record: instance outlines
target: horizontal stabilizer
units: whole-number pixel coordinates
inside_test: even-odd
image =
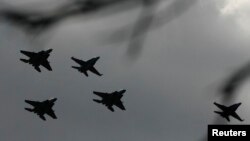
[[[85,61],[72,57],[71,58],[72,60],[81,65],[84,65],[85,63]]]
[[[220,115],[222,115],[222,112],[217,111],[213,111],[216,113]]]
[[[72,66],[72,68],[79,70],[80,68],[81,67]]]
[[[20,59],[21,61],[25,63],[29,63],[29,61],[25,59]]]
[[[100,100],[94,99],[92,100],[98,103],[102,103],[102,101]]]
[[[37,54],[33,52],[25,51],[21,50],[20,52],[25,55],[29,57],[32,57]]]
[[[33,112],[33,109],[29,108],[26,108],[24,109],[30,112]]]
[[[214,112],[218,114],[222,117],[227,119],[228,122],[230,122],[229,116],[227,114],[226,116],[224,112],[214,111]]]

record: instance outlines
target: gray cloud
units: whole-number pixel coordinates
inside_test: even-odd
[[[142,13],[139,17],[137,21],[134,25],[128,25],[125,27],[123,27],[114,33],[109,40],[111,40],[111,42],[118,42],[126,40],[128,40],[128,49],[127,54],[133,59],[138,57],[142,51],[145,40],[146,36],[147,38],[147,33],[153,28],[159,27],[168,23],[176,19],[182,15],[186,12],[193,6],[194,6],[197,0],[171,0],[173,1],[169,1],[159,1],[159,2],[149,6],[145,6],[141,12]],[[170,2],[168,5],[160,10],[158,10],[158,5],[161,5],[165,3],[163,2]]]
[[[40,141],[65,140],[86,140],[90,141],[107,140],[115,141],[136,140],[142,141],[183,140],[191,141],[197,140],[206,133],[207,124],[216,123],[223,123],[213,112],[215,108],[213,102],[224,98],[220,95],[215,95],[215,90],[210,88],[207,92],[207,87],[214,83],[222,80],[231,74],[231,69],[249,60],[249,41],[243,38],[241,34],[237,32],[235,25],[218,16],[216,12],[207,4],[208,9],[203,9],[195,4],[190,10],[152,33],[145,44],[145,48],[137,61],[131,65],[126,65],[122,59],[127,48],[118,47],[124,45],[96,43],[95,37],[114,27],[119,27],[120,23],[128,24],[138,11],[133,11],[112,17],[80,23],[70,22],[59,27],[57,32],[45,48],[54,48],[50,60],[54,72],[49,72],[43,69],[41,74],[37,73],[32,67],[19,61],[22,56],[19,52],[20,49],[28,49],[29,45],[20,32],[12,31],[10,26],[0,26],[0,66],[0,110],[1,114],[0,127],[0,140],[23,141],[30,141],[35,140]],[[123,112],[118,109],[113,114],[104,107],[91,101],[96,96],[92,94],[93,90],[110,92],[122,88],[127,89],[123,99],[127,110]],[[54,108],[59,120],[48,119],[46,123],[35,115],[24,110],[25,104],[24,99],[44,100],[51,97],[59,98]],[[72,55],[86,60],[94,56],[102,56],[95,66],[105,75],[98,77],[92,74],[88,79],[71,68],[74,63],[69,59]],[[242,113],[243,118],[248,122],[249,118]],[[240,109],[247,109],[243,104]],[[240,93],[237,98],[243,97]],[[128,17],[123,19],[119,16]],[[231,123],[238,123],[236,120]]]

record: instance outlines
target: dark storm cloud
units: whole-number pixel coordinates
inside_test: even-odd
[[[224,100],[222,101],[226,102],[231,100],[235,98],[237,94],[238,91],[237,91],[241,86],[250,76],[250,62],[248,62],[241,67],[237,68],[234,73],[229,76],[228,77],[222,85],[220,89],[220,93],[223,94]]]
[[[128,47],[127,54],[132,58],[137,58],[140,54],[142,52],[147,33],[149,32],[151,28],[156,28],[163,25],[167,24],[172,21],[176,19],[187,12],[192,6],[194,6],[197,0],[169,0],[167,1],[160,1],[150,5],[145,5],[145,6],[142,10],[140,15],[137,21],[134,25],[129,25],[120,29],[113,34],[109,40],[111,40],[111,42],[118,42],[126,40],[129,42]],[[158,13],[158,6],[162,4],[164,4],[164,2],[169,2],[170,1],[170,2],[165,8],[161,8]],[[133,29],[132,31],[130,30]]]
[[[23,30],[33,42],[37,41],[33,39],[37,39],[43,32],[45,38],[41,38],[39,46],[44,46],[48,41],[51,37],[53,29],[58,26],[58,23],[60,23],[64,20],[69,18],[81,15],[88,15],[96,13],[102,9],[102,14],[98,16],[101,17],[108,15],[119,13],[122,11],[126,11],[136,6],[140,3],[144,2],[144,0],[135,0],[137,1],[131,0],[105,0],[107,1],[99,0],[90,1],[78,0],[73,0],[75,1],[70,1],[48,12],[31,10],[27,8],[21,8],[13,7],[2,2],[2,6],[0,10],[0,17],[1,21],[6,21],[11,24],[16,26]],[[118,5],[114,9],[113,5]],[[30,8],[33,5],[29,5]],[[146,3],[149,5],[150,3]]]
[[[99,0],[92,0],[88,1],[82,0],[76,0],[68,2],[61,6],[49,11],[49,12],[45,11],[31,10],[27,8],[21,8],[9,6],[5,6],[0,9],[0,17],[2,21],[6,21],[13,24],[17,26],[30,34],[39,34],[46,31],[52,26],[53,26],[57,23],[62,21],[68,18],[77,16],[82,15],[87,15],[92,14],[104,9],[110,9],[102,12],[102,13],[106,13],[108,15],[112,14],[116,14],[118,10],[120,11],[127,10],[131,7],[137,6],[137,4],[144,0],[135,0],[137,1],[129,0],[105,0],[107,1]],[[120,5],[119,7],[113,8],[114,5]],[[127,6],[127,3],[129,3],[129,6]]]
[[[109,15],[116,13],[117,10],[122,11],[122,9],[127,10],[141,2],[142,8],[141,14],[140,14],[136,23],[129,28],[132,32],[128,40],[129,42],[127,54],[132,58],[137,57],[140,53],[143,47],[145,41],[146,35],[149,31],[153,23],[158,23],[153,26],[159,26],[159,24],[166,24],[171,21],[177,18],[188,10],[197,0],[174,0],[164,9],[157,13],[158,6],[165,1],[149,1],[139,0],[134,2],[121,0],[121,1],[114,0],[102,1],[82,1],[77,0],[71,3],[67,3],[50,13],[39,13],[25,10],[25,11],[18,10],[7,8],[1,11],[1,18],[6,20],[18,26],[28,33],[28,35],[36,36],[41,33],[49,30],[56,26],[56,23],[60,22],[66,18],[71,17],[77,15],[84,15],[99,11],[101,9],[117,4],[122,5],[118,8],[109,8],[112,10],[108,10]],[[126,6],[126,3],[133,3],[129,5],[131,6]],[[158,21],[154,21],[156,17]]]
[[[156,25],[165,24],[166,24],[177,18],[187,12],[190,8],[196,4],[197,0],[176,0],[172,1],[172,2],[169,6],[168,5],[166,9],[159,13],[158,18],[156,24]]]
[[[235,36],[235,32],[227,32],[236,28],[227,22],[218,23],[218,17],[210,16],[211,8],[207,11],[196,7],[192,0],[190,5],[184,1],[179,1],[177,5],[183,2],[189,9],[194,6],[190,13],[182,12],[173,13],[169,15],[165,13],[160,15],[168,17],[167,28],[162,28],[161,32],[157,32],[156,38],[149,38],[146,42],[154,46],[147,48],[136,62],[130,66],[124,65],[121,58],[126,48],[117,48],[117,45],[111,44],[107,47],[103,44],[94,46],[89,40],[94,28],[98,35],[102,29],[113,29],[116,24],[117,16],[107,19],[96,20],[88,22],[88,26],[76,25],[63,27],[60,32],[46,47],[55,49],[49,59],[54,72],[43,71],[40,75],[31,66],[20,63],[20,48],[25,49],[27,44],[13,36],[0,32],[1,39],[0,66],[0,110],[1,114],[0,127],[0,140],[23,141],[56,141],[62,141],[71,140],[80,141],[84,140],[91,141],[107,140],[112,141],[118,140],[123,141],[131,140],[142,141],[184,140],[193,141],[205,134],[208,122],[223,123],[213,112],[215,107],[211,104],[218,99],[210,93],[210,100],[204,93],[204,88],[214,80],[218,80],[229,66],[237,64],[234,60],[241,62],[242,58],[250,56],[248,51],[234,47],[242,45]],[[24,110],[25,105],[24,99],[44,100],[51,97],[57,97],[58,101],[53,108],[58,116],[58,120],[49,120],[45,123],[35,115],[29,113]],[[96,91],[110,92],[125,88],[127,91],[122,99],[127,110],[124,112],[117,110],[113,114],[102,105],[98,105],[91,100],[96,97],[91,92]],[[75,63],[70,60],[70,56],[77,56],[87,60],[96,56],[101,56],[97,66],[104,75],[100,78],[93,75],[87,78],[70,68]],[[157,16],[148,17],[142,13],[135,23],[139,23],[144,20],[148,22],[133,33],[138,25],[134,24],[128,26],[129,34],[125,40],[129,42],[133,34],[139,37],[142,33],[142,43],[149,30],[157,27]],[[154,6],[145,11],[156,15]],[[126,17],[118,22],[128,25]],[[129,13],[127,17],[133,17],[137,11]],[[13,28],[6,26],[7,31]],[[176,6],[177,10],[183,6]],[[111,22],[104,21],[109,19]]]

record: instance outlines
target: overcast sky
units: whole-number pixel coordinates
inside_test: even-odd
[[[0,111],[1,115],[0,126],[0,140],[19,141],[84,141],[129,141],[162,141],[166,140],[173,141],[197,141],[204,137],[207,131],[207,124],[213,124],[217,116],[212,112],[218,109],[213,105],[214,101],[221,103],[223,97],[217,93],[217,88],[230,74],[250,60],[250,17],[249,13],[250,4],[248,0],[197,0],[190,0],[190,4],[184,0],[177,0],[186,10],[181,12],[173,11],[170,15],[176,15],[163,26],[148,33],[143,48],[137,59],[133,60],[126,54],[128,42],[120,42],[112,43],[108,37],[121,27],[131,24],[136,20],[139,10],[135,9],[121,14],[86,20],[82,17],[65,21],[56,27],[52,33],[46,33],[41,36],[50,40],[41,40],[31,41],[19,28],[2,22],[0,26]],[[54,49],[49,59],[53,69],[52,73],[42,68],[42,73],[38,73],[29,65],[18,60],[24,57],[19,50],[37,51],[50,48]],[[53,108],[58,118],[54,120],[48,117],[46,122],[42,121],[39,117],[32,113],[25,111],[23,107],[30,107],[23,101],[26,99],[42,101],[52,97],[59,98]],[[107,108],[92,101],[96,96],[91,93],[95,91],[112,92],[121,89],[127,90],[122,99],[127,110],[122,111],[116,107],[114,113],[110,112]],[[240,124],[247,124],[250,119],[249,104],[250,80],[241,87],[236,99],[227,104],[242,103],[237,112],[245,121],[241,123],[233,118],[231,123]],[[99,55],[100,59],[95,66],[103,76],[99,77],[90,73],[88,78],[71,68],[75,63],[69,58],[72,56],[86,60]],[[41,0],[25,0],[29,2],[41,2]],[[10,4],[16,4],[17,0],[10,0]]]

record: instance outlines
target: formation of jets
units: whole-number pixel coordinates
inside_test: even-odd
[[[52,49],[47,49],[49,50],[43,50],[39,52],[35,52],[25,51],[21,50],[20,52],[30,58],[28,59],[20,59],[22,62],[31,64],[35,69],[36,71],[41,72],[40,66],[44,66],[47,70],[52,71],[52,69],[48,60],[49,56],[52,51]],[[114,112],[114,110],[113,106],[115,106],[121,109],[122,110],[126,110],[121,99],[126,91],[127,90],[121,90],[119,91],[115,91],[111,93],[109,93],[93,91],[93,95],[94,94],[102,98],[101,99],[93,99],[94,102],[105,105],[110,111]],[[54,104],[57,99],[53,97],[53,99],[46,100],[41,102],[28,100],[24,101],[34,107],[33,109],[29,108],[25,108],[27,111],[36,113],[41,119],[46,120],[46,119],[43,114],[46,114],[50,116],[54,119],[58,119],[57,118],[52,108]],[[87,71],[89,71],[99,76],[103,76],[102,75],[94,66],[96,63],[100,58],[99,56],[93,58],[86,61],[81,60],[74,57],[70,58],[75,62],[81,66],[73,66],[71,67],[75,69],[82,73],[87,77],[89,76]],[[229,117],[231,116],[239,120],[239,121],[243,121],[236,112],[236,111],[241,104],[242,103],[239,103],[232,105],[228,107],[214,102],[215,105],[223,111],[213,111],[217,114],[224,118],[229,122],[230,122],[230,118]]]
[[[153,13],[157,10],[147,5],[161,1],[159,0],[83,0],[73,0],[73,2],[63,6],[51,13],[43,14],[30,11],[23,11],[10,9],[0,10],[0,19],[8,21],[15,24],[20,27],[24,28],[25,31],[34,32],[38,33],[45,30],[54,25],[62,20],[71,16],[77,15],[85,13],[90,13],[116,4],[134,2],[138,3],[143,4],[145,10],[142,12],[148,13],[144,15],[155,15],[151,13]],[[29,59],[19,59],[23,62],[32,65],[36,71],[41,72],[40,66],[42,66],[49,71],[53,71],[48,60],[52,49],[43,51],[37,52],[21,51],[22,54],[26,55]],[[126,110],[121,100],[126,90],[121,90],[110,93],[96,92],[94,91],[93,93],[101,97],[101,100],[95,99],[92,100],[96,102],[105,105],[110,111],[114,112],[113,106],[116,106],[122,110]],[[44,114],[48,115],[55,119],[57,118],[52,108],[54,104],[57,99],[55,98],[40,102],[36,101],[25,100],[25,102],[33,106],[33,109],[29,108],[24,108],[28,111],[38,114],[41,119],[46,120]],[[94,66],[100,57],[96,57],[86,61],[81,60],[71,56],[71,59],[81,66],[71,66],[75,69],[82,73],[87,77],[89,76],[88,71],[89,71],[99,76],[103,76]],[[229,79],[227,84],[223,87],[222,92],[229,94],[233,93],[244,77],[248,75],[249,65],[245,68],[244,68],[238,72],[230,79]],[[242,104],[240,103],[234,104],[228,107],[217,103],[213,103],[223,111],[214,111],[218,114],[224,118],[229,122],[231,116],[239,120],[239,121],[243,121],[236,112],[237,108]],[[142,18],[138,23],[139,26],[135,26],[144,28],[137,28],[133,35],[138,35],[138,33],[144,33],[143,30],[147,30],[153,18],[145,18],[143,15]],[[173,5],[177,5],[174,2]]]
[[[53,49],[49,49],[47,50],[43,50],[39,52],[35,52],[25,51],[21,50],[20,52],[30,58],[28,59],[20,59],[22,62],[27,63],[31,65],[35,68],[36,71],[41,72],[40,66],[44,66],[47,70],[52,71],[52,69],[49,63],[48,59],[52,50]],[[121,90],[119,91],[115,91],[111,93],[98,92],[94,91],[93,93],[101,97],[103,99],[101,100],[94,99],[92,100],[96,102],[105,105],[110,111],[114,112],[114,108],[113,107],[114,105],[121,109],[121,110],[125,110],[125,108],[121,99],[126,91],[127,90]],[[41,102],[37,101],[25,100],[25,102],[33,106],[33,109],[29,108],[25,108],[27,111],[36,113],[42,120],[46,120],[45,116],[43,115],[47,114],[54,119],[58,119],[57,118],[52,108],[57,98],[53,98]],[[95,57],[86,61],[81,60],[74,57],[71,57],[71,59],[81,66],[72,66],[72,67],[80,72],[85,74],[86,77],[88,77],[88,73],[87,72],[89,71],[99,76],[102,76],[102,74],[98,72],[94,66],[96,63],[100,58],[101,57]]]

